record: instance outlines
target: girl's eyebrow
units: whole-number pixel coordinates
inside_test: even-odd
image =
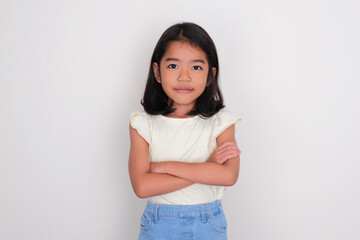
[[[169,58],[165,59],[166,62],[171,61],[181,61],[177,58]],[[192,60],[192,62],[199,62],[205,64],[205,61],[201,59],[194,59],[196,60]]]
[[[199,62],[205,64],[205,61],[201,59],[196,59],[191,62]]]

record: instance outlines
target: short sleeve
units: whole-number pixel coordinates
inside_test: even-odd
[[[144,138],[149,144],[150,146],[151,142],[151,121],[150,117],[147,113],[143,112],[132,112],[130,116],[130,123],[133,128],[138,132],[140,136]]]
[[[223,109],[213,116],[214,117],[211,134],[210,135],[209,145],[208,146],[211,153],[217,146],[216,138],[229,127],[235,124],[235,131],[236,131],[241,121],[241,119],[235,116],[231,113],[225,109]]]

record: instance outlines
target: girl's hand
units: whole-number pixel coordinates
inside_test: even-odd
[[[242,153],[234,142],[224,142],[224,143],[216,148],[212,153],[207,162],[214,162],[220,164],[222,164],[229,159],[239,156]]]

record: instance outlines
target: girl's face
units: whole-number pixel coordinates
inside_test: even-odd
[[[155,62],[153,64],[153,68],[157,82],[161,84],[164,91],[170,99],[174,102],[173,106],[175,109],[175,113],[183,113],[185,114],[193,109],[197,99],[203,92],[207,84],[207,81],[209,66],[205,53],[199,48],[191,46],[188,42],[174,41],[169,43],[168,47],[163,57],[160,62],[160,66]],[[216,68],[212,68],[212,71],[215,77],[216,72]]]

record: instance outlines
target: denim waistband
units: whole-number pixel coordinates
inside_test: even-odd
[[[205,222],[208,216],[212,215],[216,215],[223,210],[222,209],[221,200],[217,200],[211,203],[192,205],[177,205],[157,204],[148,202],[145,211],[153,216],[155,221],[162,217],[181,218],[194,218],[201,217],[202,221]]]

